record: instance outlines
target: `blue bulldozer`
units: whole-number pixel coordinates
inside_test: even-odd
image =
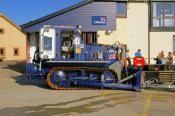
[[[46,80],[48,85],[53,89],[60,90],[73,90],[80,89],[85,87],[94,88],[114,89],[131,90],[140,91],[141,87],[141,79],[142,71],[138,70],[137,68],[132,66],[126,67],[126,59],[125,57],[126,45],[123,45],[117,42],[112,45],[92,44],[86,44],[81,34],[80,28],[76,27],[62,26],[58,26],[44,25],[41,29],[39,35],[40,35],[39,40],[39,46],[34,52],[33,59],[27,62],[27,76],[31,78],[36,78],[40,77],[44,80]],[[60,32],[65,30],[72,34],[68,37],[61,34]],[[64,36],[61,40],[60,36]]]

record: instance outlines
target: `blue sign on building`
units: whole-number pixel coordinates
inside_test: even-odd
[[[92,25],[107,25],[107,17],[105,16],[92,16]]]

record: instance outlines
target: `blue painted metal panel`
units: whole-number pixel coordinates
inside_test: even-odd
[[[62,58],[61,55],[61,48],[62,50],[61,46],[61,33],[59,33],[60,36],[56,36],[56,59],[59,60]],[[57,29],[57,31],[58,31],[58,30]]]
[[[114,2],[93,2],[91,3],[73,10],[63,14],[50,19],[40,23],[32,26],[25,29],[25,31],[30,32],[38,32],[43,25],[59,25],[70,26],[74,26],[81,25],[82,27],[82,31],[87,32],[95,32],[98,30],[116,30],[116,3]],[[93,25],[92,22],[92,16],[105,16],[107,19],[107,24],[105,25]]]

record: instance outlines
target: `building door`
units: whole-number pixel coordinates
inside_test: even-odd
[[[82,37],[86,44],[93,43],[97,43],[97,32],[82,32]]]
[[[32,33],[29,35],[28,36],[28,50],[29,50],[28,54],[27,58],[28,56],[28,61],[29,59],[31,63],[32,61],[33,63],[34,55],[37,49],[38,51],[39,47],[39,42],[40,36],[39,32],[35,32],[37,33]]]
[[[29,52],[30,50],[29,55],[29,59],[32,64],[33,61],[35,52],[37,49],[37,42],[36,38],[35,33],[31,33],[29,37]]]
[[[175,34],[173,37],[173,55],[175,55]]]

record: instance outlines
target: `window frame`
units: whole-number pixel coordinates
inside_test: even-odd
[[[117,9],[116,7],[116,17],[119,18],[127,18],[127,4],[129,3],[125,2],[117,2],[116,5]],[[118,3],[124,3],[126,7],[125,6],[126,13],[125,11],[125,15],[122,15],[118,13]]]
[[[15,47],[17,48],[13,48],[13,56],[19,56],[20,55],[20,51],[19,48]],[[19,51],[17,52],[19,53],[15,54],[15,50]]]
[[[0,34],[4,34],[5,29],[4,28],[0,28]],[[2,30],[2,31],[1,32],[1,30]]]
[[[169,31],[174,31],[175,29],[175,10],[174,12],[174,16],[165,16],[165,11],[166,13],[165,7],[166,9],[166,3],[173,3],[174,5],[174,11],[175,9],[175,2],[173,1],[163,1],[159,2],[151,2],[150,6],[151,4],[150,10],[151,8],[150,12],[151,16],[150,18],[151,26],[150,24],[151,30],[152,31],[166,31],[164,32]],[[154,18],[153,13],[154,11],[153,12],[154,7],[153,9],[154,5],[153,4],[155,3],[163,3],[163,17],[157,17],[159,16],[155,17]],[[153,24],[153,20],[156,19],[156,18],[161,20],[162,18],[163,22],[163,26],[161,27],[154,27]],[[174,26],[170,27],[165,26],[165,19],[174,19]]]
[[[6,51],[4,47],[0,47],[0,51],[3,50],[3,54],[0,53],[0,57],[1,56],[5,57],[6,53]]]

